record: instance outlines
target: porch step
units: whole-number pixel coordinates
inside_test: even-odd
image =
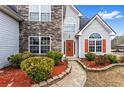
[[[78,61],[79,59],[80,58],[72,57],[66,57],[66,59],[68,59],[70,61]]]

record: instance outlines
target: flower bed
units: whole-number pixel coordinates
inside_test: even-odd
[[[93,53],[88,52],[88,53],[85,54],[85,57],[87,58],[80,59],[79,62],[80,63],[84,66],[83,67],[89,70],[105,70],[113,66],[120,65],[124,65],[124,56],[122,56],[118,57],[118,56],[111,54],[100,55],[96,55]]]
[[[81,59],[77,61],[86,69],[89,70],[99,71],[106,70],[114,66],[123,66],[124,64],[124,62],[120,62],[112,64],[110,64],[110,63],[106,61],[105,63],[100,65],[101,64],[95,64],[91,61],[86,61],[86,59]]]
[[[28,77],[26,73],[22,71],[18,68],[17,68],[10,66],[8,67],[6,67],[2,69],[0,69],[0,87],[29,87],[33,84],[36,83],[29,77]],[[67,66],[68,65],[66,61],[61,64],[57,66],[54,66],[53,71],[51,77],[53,77],[61,73],[66,70]]]

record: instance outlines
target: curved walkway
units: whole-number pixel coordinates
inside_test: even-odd
[[[86,79],[86,73],[83,68],[82,68],[80,64],[79,64],[75,61],[68,61],[71,62],[72,66],[72,68],[71,73],[61,80],[57,82],[57,83],[50,86],[51,87],[79,87],[84,86]]]

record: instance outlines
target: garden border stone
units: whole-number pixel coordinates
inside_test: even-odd
[[[46,81],[43,81],[38,84],[32,84],[31,87],[46,87],[51,85],[59,81],[69,74],[71,71],[71,67],[72,69],[71,63],[67,61],[68,63],[66,70],[61,73],[60,74],[50,78]]]
[[[88,67],[82,62],[81,62],[80,58],[78,61],[85,69],[93,71],[103,71],[108,69],[114,66],[124,66],[124,63],[119,63],[111,64],[102,68],[92,68]]]

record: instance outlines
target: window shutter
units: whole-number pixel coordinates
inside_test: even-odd
[[[102,44],[103,48],[103,53],[107,52],[106,51],[106,39],[103,39],[103,44],[102,42],[103,46]]]
[[[85,39],[85,52],[88,52],[88,39]]]

